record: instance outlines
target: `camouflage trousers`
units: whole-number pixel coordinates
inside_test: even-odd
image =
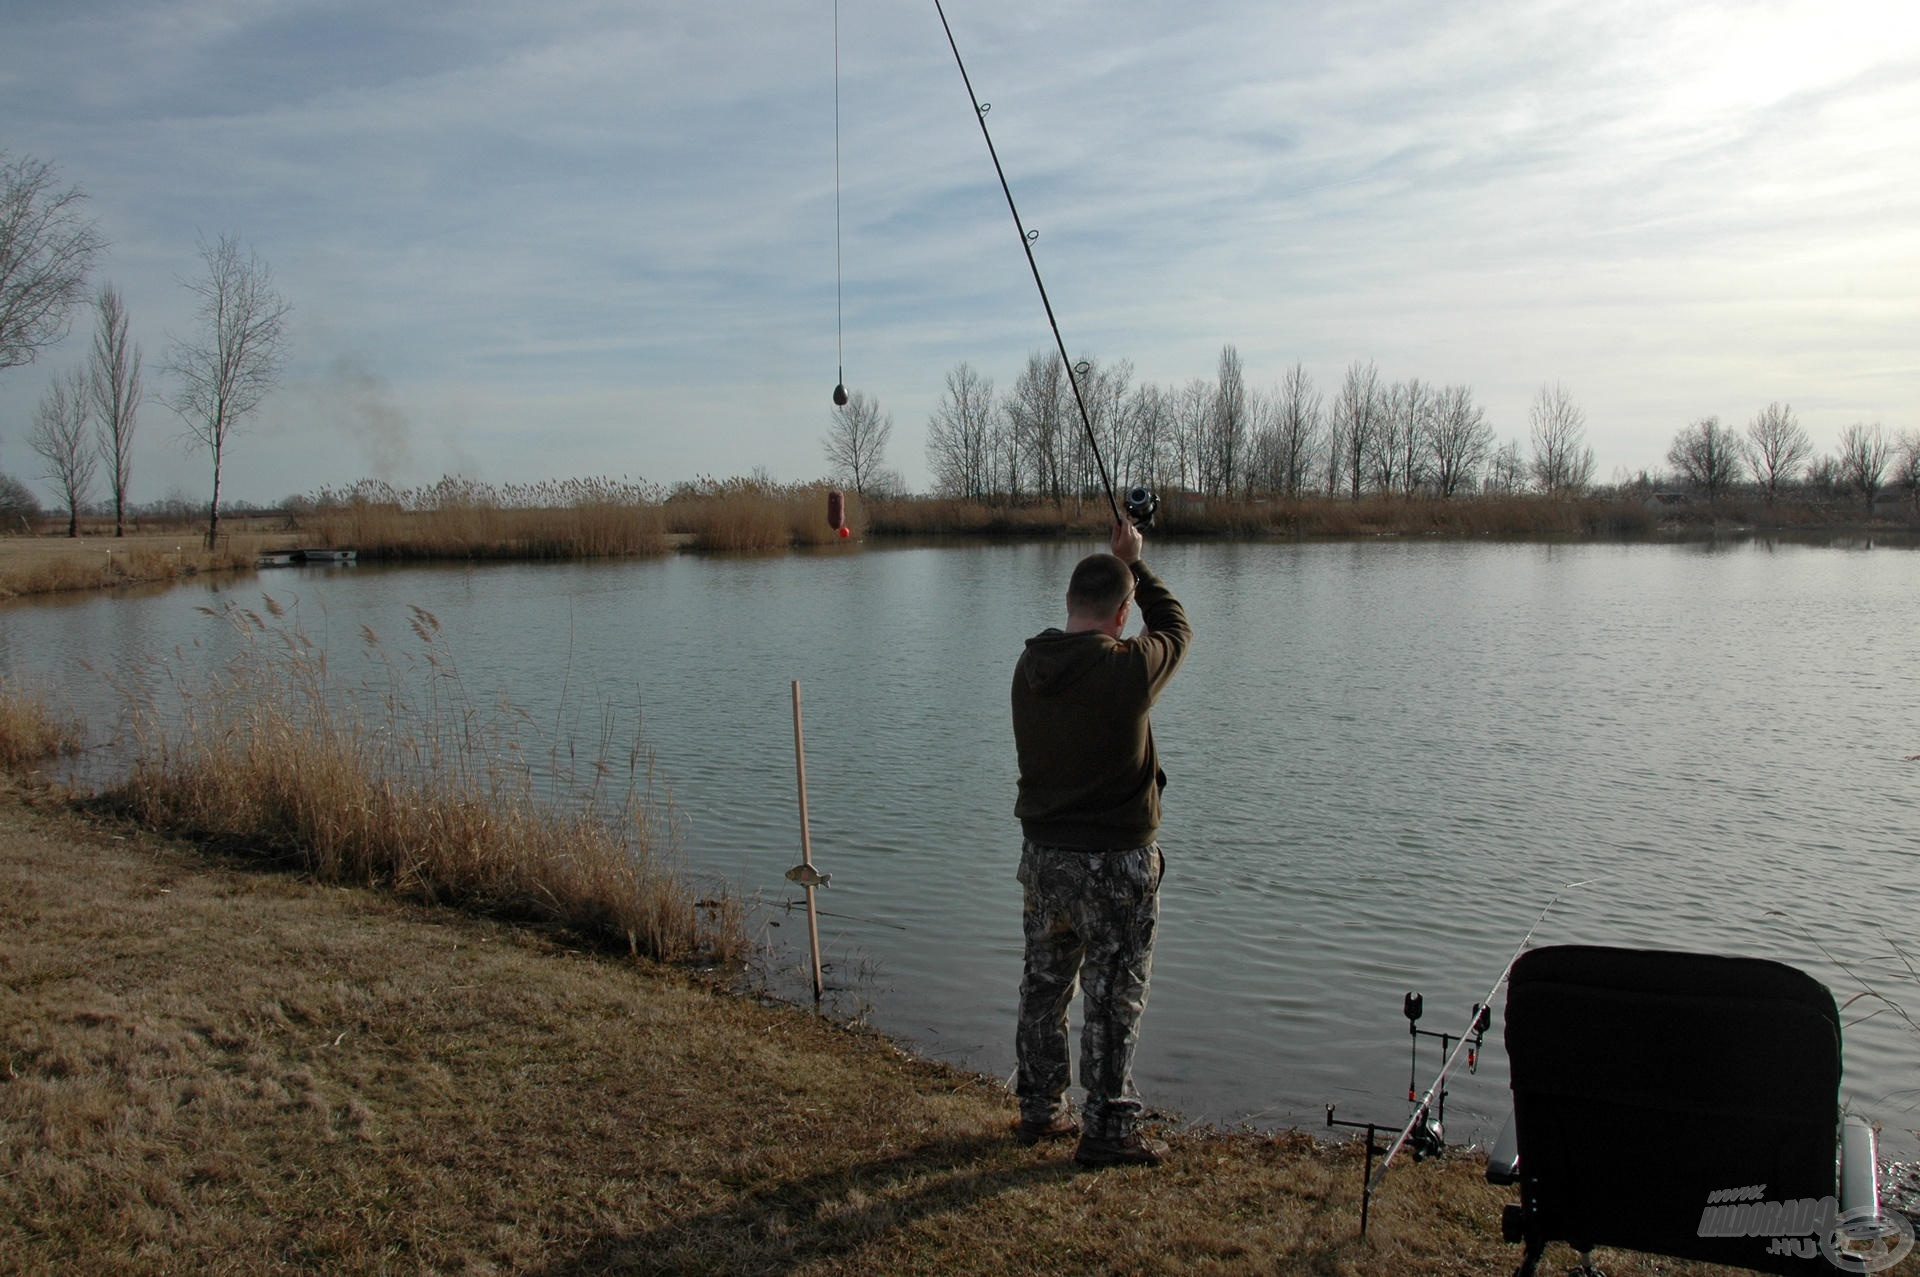
[[[1023,886],[1025,956],[1016,1034],[1017,1092],[1023,1117],[1039,1124],[1063,1112],[1070,1075],[1068,1012],[1077,985],[1083,990],[1080,1080],[1086,1094],[1082,1112],[1083,1131],[1096,1138],[1122,1139],[1132,1132],[1144,1107],[1132,1088],[1131,1065],[1147,997],[1164,862],[1157,844],[1124,850],[1090,852],[1046,846],[1026,840],[1017,877]]]

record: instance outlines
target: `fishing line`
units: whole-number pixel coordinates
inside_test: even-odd
[[[838,0],[834,0],[833,13],[834,123],[835,238],[836,244],[836,347],[838,379],[832,397],[836,406],[845,406],[848,401],[844,373],[843,292],[841,188],[840,93],[840,70]]]
[[[1032,246],[1039,233],[1025,228],[1017,209],[1009,184],[986,123],[990,104],[982,103],[974,90],[940,0],[933,0],[940,18],[990,154],[1059,351],[1089,444],[1100,473],[1108,500],[1117,522],[1122,520],[1120,506],[1115,496],[1113,484],[1100,453],[1088,410],[1079,382],[1079,374],[1087,369],[1086,365],[1075,366],[1069,356],[1039,270]]]
[[[865,923],[871,925],[885,927],[904,932],[910,931],[909,926],[869,917],[820,909],[816,909],[816,913],[820,916]],[[786,899],[780,902],[789,913],[798,908],[804,908],[805,900]]]
[[[1412,1132],[1430,1110],[1431,1102],[1462,1053],[1472,1041],[1472,1023],[1467,1032],[1448,1057],[1434,1081],[1421,1098],[1411,1117],[1387,1152],[1384,1159],[1365,1188],[1364,1193],[1370,1197],[1384,1177],[1395,1156],[1408,1141]],[[1474,1017],[1477,1022],[1483,1008],[1490,1007],[1501,984],[1507,979],[1512,967],[1528,946],[1533,935],[1548,913],[1566,892],[1601,881],[1597,878],[1566,884],[1548,901],[1494,981],[1486,997],[1475,1009]]]

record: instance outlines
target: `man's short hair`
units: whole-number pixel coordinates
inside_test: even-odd
[[[1078,615],[1103,618],[1112,616],[1132,595],[1134,584],[1132,572],[1126,563],[1112,553],[1095,553],[1084,558],[1075,568],[1068,587],[1067,600],[1069,611]]]

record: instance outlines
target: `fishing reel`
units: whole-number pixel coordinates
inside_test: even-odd
[[[1159,504],[1159,496],[1146,486],[1135,486],[1127,491],[1123,504],[1126,514],[1135,527],[1143,530],[1150,527]]]
[[[1439,1039],[1443,1068],[1434,1088],[1437,1093],[1437,1107],[1422,1106],[1408,1130],[1408,1143],[1415,1160],[1442,1154],[1445,1150],[1443,1118],[1446,1098],[1445,1075],[1452,1062],[1450,1051],[1456,1042],[1465,1047],[1468,1072],[1476,1073],[1479,1052],[1490,1024],[1490,1008],[1474,1003],[1473,1017],[1465,1033],[1460,1035],[1423,1029],[1417,1025],[1425,1010],[1422,994],[1409,991],[1403,999],[1403,1013],[1408,1022],[1410,1041],[1409,1103],[1421,1103],[1416,1087],[1418,1040],[1423,1036]]]

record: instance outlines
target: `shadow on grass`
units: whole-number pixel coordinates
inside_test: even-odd
[[[889,1245],[889,1239],[921,1220],[950,1214],[963,1221],[983,1204],[1006,1193],[1054,1185],[1083,1174],[1070,1160],[1070,1146],[1034,1155],[1015,1147],[1008,1136],[995,1134],[936,1140],[895,1156],[759,1186],[714,1209],[675,1218],[647,1231],[601,1235],[572,1255],[536,1271],[544,1277],[597,1273],[769,1273]]]

